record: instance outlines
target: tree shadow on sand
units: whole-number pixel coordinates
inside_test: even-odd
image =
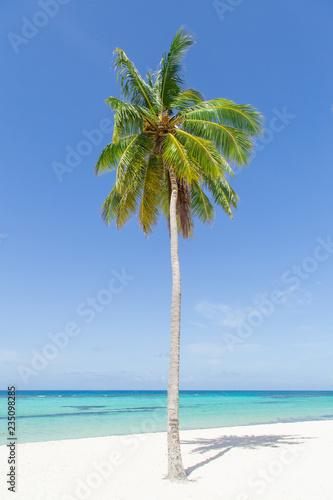
[[[222,456],[233,448],[241,448],[254,449],[262,447],[271,447],[275,448],[281,446],[302,444],[304,439],[309,439],[303,437],[287,435],[263,435],[259,436],[224,436],[208,439],[201,438],[190,440],[182,440],[182,445],[198,445],[190,452],[201,454],[214,450],[220,450],[217,454],[186,469],[187,476],[195,470]]]

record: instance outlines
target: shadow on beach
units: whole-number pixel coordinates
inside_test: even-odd
[[[287,445],[295,445],[302,444],[304,440],[310,438],[288,435],[262,435],[260,436],[223,436],[209,439],[201,438],[190,440],[182,440],[180,444],[187,445],[198,445],[190,452],[202,454],[214,450],[220,450],[217,454],[186,469],[187,476],[195,470],[221,457],[233,448],[241,448],[254,449],[262,447],[277,447]]]

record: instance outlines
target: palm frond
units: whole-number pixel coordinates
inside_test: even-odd
[[[99,175],[115,170],[124,153],[126,149],[138,136],[138,134],[134,134],[129,136],[121,138],[118,142],[113,142],[107,145],[102,151],[96,164],[95,169],[95,175]]]
[[[205,172],[212,176],[218,176],[227,173],[233,176],[233,171],[228,163],[220,153],[216,149],[211,141],[189,133],[185,130],[180,129],[175,132],[175,136],[189,153],[192,161],[193,159],[199,166],[200,170]]]
[[[117,228],[119,229],[125,225],[125,224],[136,211],[142,188],[143,169],[138,168],[134,175],[131,176],[131,182],[120,192],[115,185],[101,207],[102,218],[104,219],[107,224],[115,220]]]
[[[222,99],[216,99],[202,102],[188,108],[178,113],[177,119],[181,121],[187,118],[196,118],[209,121],[213,121],[222,124],[240,129],[245,131],[254,136],[263,134],[263,118],[261,114],[250,105],[239,105],[230,100]]]
[[[195,43],[190,34],[185,31],[184,27],[181,27],[176,34],[171,44],[168,54],[164,53],[161,63],[161,69],[158,76],[160,91],[160,97],[163,108],[161,112],[170,107],[170,103],[179,93],[183,84],[182,69],[182,62],[185,54],[189,47]]]
[[[231,219],[233,218],[232,208],[237,208],[238,197],[234,191],[229,184],[222,176],[216,179],[212,177],[205,176],[205,185],[209,190],[212,195],[214,202],[220,206]]]
[[[121,195],[117,192],[116,187],[115,185],[102,205],[101,209],[101,213],[102,217],[108,225],[117,218],[117,210],[121,199]]]
[[[135,182],[132,182],[131,187],[127,189],[125,193],[123,194],[118,206],[117,213],[116,224],[118,229],[122,228],[136,212],[137,210],[142,190],[142,178],[138,177]]]
[[[199,218],[203,223],[208,222],[212,222],[214,218],[215,210],[209,199],[203,191],[199,183],[197,182],[192,182],[191,187],[191,194],[192,208],[193,214]]]
[[[131,104],[149,107],[155,116],[157,110],[154,109],[154,97],[150,87],[141,76],[138,71],[133,62],[130,61],[125,52],[118,48],[114,51],[115,57],[113,65],[117,71],[117,81],[120,81],[123,97],[131,102]]]
[[[194,180],[199,179],[199,174],[197,166],[192,162],[191,162],[189,153],[179,141],[174,134],[169,133],[164,136],[162,154],[163,160],[165,163],[167,165],[174,168],[178,179],[183,180],[183,179],[190,183]]]
[[[106,99],[106,103],[110,105],[111,109],[115,112],[114,119],[115,123],[112,141],[116,141],[122,137],[130,134],[139,132],[143,130],[143,125],[145,121],[154,124],[155,116],[150,110],[150,109],[143,106],[135,105],[123,101],[115,97],[112,96]]]
[[[189,88],[179,92],[172,100],[169,105],[170,109],[184,110],[189,106],[203,102],[203,95],[199,91]]]
[[[215,147],[219,150],[224,157],[240,166],[248,164],[253,154],[255,147],[254,137],[247,132],[238,128],[197,118],[185,119],[181,126],[190,134],[204,138],[214,143]]]
[[[122,190],[127,183],[131,182],[131,175],[137,170],[138,166],[146,163],[147,159],[153,148],[153,139],[146,134],[142,133],[136,135],[126,148],[123,153],[118,164],[116,180],[117,189]]]
[[[139,210],[139,223],[146,236],[153,231],[153,227],[157,225],[159,218],[159,208],[164,189],[164,175],[165,177],[163,166],[159,157],[157,156],[151,155],[148,160],[147,165],[145,169],[142,190],[142,195]]]
[[[136,213],[142,194],[145,172],[147,165],[147,161],[141,160],[143,161],[132,164],[125,173],[121,185],[121,199],[117,208],[117,216],[116,220],[117,228],[119,229],[125,225],[132,216]]]

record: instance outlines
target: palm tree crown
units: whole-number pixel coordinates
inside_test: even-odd
[[[114,112],[114,130],[112,140],[102,151],[95,168],[96,175],[113,170],[117,171],[115,184],[102,206],[102,216],[107,223],[115,220],[118,228],[122,227],[134,213],[138,213],[140,226],[147,236],[158,223],[161,211],[169,222],[171,189],[170,172],[174,173],[178,183],[177,216],[178,231],[185,239],[193,235],[193,216],[204,222],[212,222],[214,215],[214,201],[232,218],[232,208],[236,208],[238,198],[226,179],[227,174],[234,175],[230,163],[239,166],[248,165],[254,150],[256,136],[262,133],[262,116],[250,105],[239,105],[229,100],[219,98],[205,101],[201,93],[193,88],[185,88],[182,72],[182,63],[185,53],[195,41],[182,27],[173,39],[169,52],[163,55],[158,72],[146,74],[146,79],[142,78],[135,66],[121,49],[116,49],[114,62],[124,101],[112,96],[105,100]]]

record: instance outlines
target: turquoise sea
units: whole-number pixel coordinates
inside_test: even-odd
[[[16,399],[16,418],[18,443],[32,442],[160,431],[166,430],[166,391],[18,391]],[[252,391],[180,391],[180,423],[181,429],[207,428],[265,423],[325,419],[333,419],[333,391],[326,392]],[[5,444],[7,437],[7,391],[0,391],[0,444]]]

